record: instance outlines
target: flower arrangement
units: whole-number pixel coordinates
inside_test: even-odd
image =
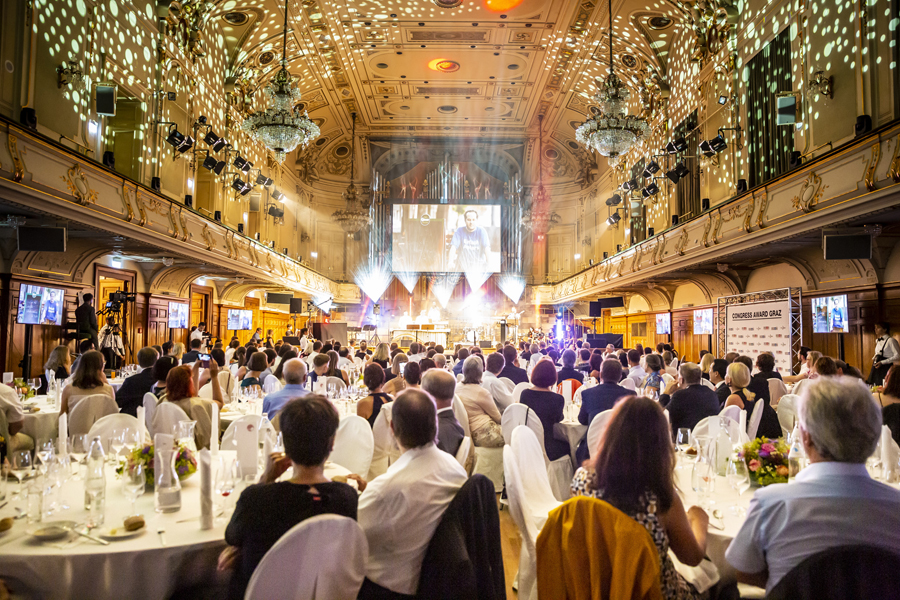
[[[126,457],[126,463],[117,467],[116,472],[120,475],[124,473],[125,465],[142,464],[144,468],[146,483],[149,487],[154,485],[154,446],[150,443],[136,448]],[[193,453],[184,443],[177,444],[177,453],[175,463],[175,470],[180,481],[184,481],[197,471],[197,460]]]
[[[765,486],[775,483],[786,483],[788,479],[788,457],[789,447],[783,439],[770,440],[764,436],[751,441],[743,446],[738,452],[737,456],[746,462],[751,480],[761,486]]]

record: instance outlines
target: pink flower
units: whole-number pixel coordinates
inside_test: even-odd
[[[756,472],[759,468],[760,467],[760,463],[758,460],[754,459],[749,462],[749,467],[750,471]]]
[[[777,451],[776,450],[775,446],[771,443],[765,443],[761,445],[761,450],[763,450],[770,454],[771,454]]]

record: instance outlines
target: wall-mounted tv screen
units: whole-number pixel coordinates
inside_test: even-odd
[[[811,302],[814,333],[849,333],[849,327],[847,309],[847,295],[832,296],[813,298]]]
[[[189,318],[190,308],[188,304],[183,303],[169,302],[168,323],[168,327],[172,329],[180,328],[185,329],[189,327]]]
[[[396,272],[467,272],[496,273],[500,271],[502,206],[495,205],[395,204],[393,208],[392,229],[392,269]]]
[[[669,313],[661,313],[656,315],[656,334],[671,334],[671,321]]]
[[[17,322],[21,324],[42,325],[62,325],[64,306],[64,290],[27,284],[20,286],[17,316]]]
[[[711,335],[713,332],[713,309],[699,309],[693,311],[693,335]]]
[[[252,326],[252,310],[228,309],[227,316],[227,330],[250,330]]]

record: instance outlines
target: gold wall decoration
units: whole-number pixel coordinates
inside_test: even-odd
[[[202,230],[202,236],[205,242],[207,250],[210,251],[215,247],[215,243],[214,238],[209,228],[208,223],[204,223]]]
[[[711,242],[708,238],[713,222],[713,218],[710,214],[705,223],[703,233],[701,239],[704,247],[707,248],[709,247]]]
[[[868,191],[875,191],[875,172],[880,156],[881,150],[880,143],[876,142],[871,149],[872,153],[864,172],[864,182]]]
[[[748,203],[744,214],[743,229],[749,233],[751,229],[751,224],[752,216],[755,206],[755,198],[752,194],[748,199]]]
[[[683,228],[679,240],[676,242],[675,249],[679,256],[683,256],[685,254],[685,250],[689,240],[689,235],[686,228]]]
[[[14,166],[13,173],[13,181],[18,182],[22,181],[25,171],[25,165],[19,153],[17,142],[17,137],[10,132],[8,135],[8,148],[12,158]]]
[[[895,147],[893,157],[888,170],[887,177],[891,178],[895,182],[900,182],[900,136],[894,139]]]
[[[139,225],[143,227],[147,221],[147,216],[144,208],[144,204],[143,193],[141,189],[136,189],[136,200],[135,204],[137,207],[140,217]]]
[[[760,202],[760,207],[756,222],[757,227],[761,229],[766,226],[765,221],[767,213],[769,202],[769,195],[764,188],[761,193]]]
[[[643,251],[642,252],[643,245],[638,245],[635,250],[635,251],[631,266],[631,272],[638,271],[640,267],[639,264],[642,257]]]
[[[66,183],[70,194],[73,196],[80,205],[85,206],[92,204],[96,204],[98,194],[96,190],[91,189],[85,174],[82,170],[80,164],[76,163],[72,168],[68,169],[66,176],[60,176]]]
[[[134,213],[132,205],[136,195],[135,188],[130,186],[123,181],[121,193],[121,197],[123,205],[123,217],[127,222],[131,222],[134,218]]]
[[[802,186],[798,195],[791,200],[793,206],[796,210],[800,210],[807,214],[815,209],[825,190],[828,186],[823,184],[821,178],[811,171],[807,179]]]
[[[719,243],[719,237],[721,232],[721,228],[723,224],[723,218],[721,212],[721,208],[717,213],[717,220],[716,225],[714,229],[713,237],[712,241],[714,245]]]

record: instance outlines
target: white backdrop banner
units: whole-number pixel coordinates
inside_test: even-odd
[[[778,371],[790,375],[792,363],[791,316],[791,304],[789,299],[775,301],[730,305],[726,309],[726,321],[725,344],[726,353],[735,352],[742,355],[747,355],[756,360],[757,355],[764,351],[773,352]]]

